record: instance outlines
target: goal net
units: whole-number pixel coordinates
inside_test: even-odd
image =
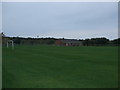
[[[12,47],[14,50],[14,44],[13,40],[8,40],[7,43],[7,48]]]

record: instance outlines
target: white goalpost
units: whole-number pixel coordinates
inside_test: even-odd
[[[13,50],[14,48],[14,44],[13,40],[8,40],[7,43],[7,47],[8,49],[10,44]]]

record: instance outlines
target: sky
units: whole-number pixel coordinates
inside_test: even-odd
[[[118,38],[118,3],[116,2],[3,2],[2,5],[2,30],[5,34],[6,36],[10,36],[29,37],[35,37],[39,36],[40,38],[43,37],[65,38],[74,39],[84,39],[88,38],[105,37],[109,39],[114,39]]]
[[[119,0],[0,0],[3,2],[119,2]]]

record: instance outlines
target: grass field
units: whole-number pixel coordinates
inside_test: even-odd
[[[47,46],[43,45],[45,46],[16,46],[14,50],[10,49],[12,48],[7,48],[3,47],[3,88],[113,88],[118,87],[118,70],[117,66],[118,58],[118,48],[116,47],[99,47],[101,46],[95,47],[67,47],[51,46]]]

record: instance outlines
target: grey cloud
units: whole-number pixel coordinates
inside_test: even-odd
[[[76,38],[82,38],[94,36],[101,36],[103,35],[109,38],[113,35],[114,38],[116,38],[117,30],[117,3],[92,3],[94,2],[87,3],[83,2],[85,3],[3,3],[3,16],[4,14],[3,21],[3,29],[6,34],[11,36],[15,36],[19,35],[24,36],[34,36],[38,34],[45,37],[47,36],[56,37]],[[103,33],[107,33],[108,31],[109,35]],[[88,33],[93,33],[93,35]],[[77,34],[80,33],[81,33],[81,35]],[[115,35],[112,34],[113,32]]]

